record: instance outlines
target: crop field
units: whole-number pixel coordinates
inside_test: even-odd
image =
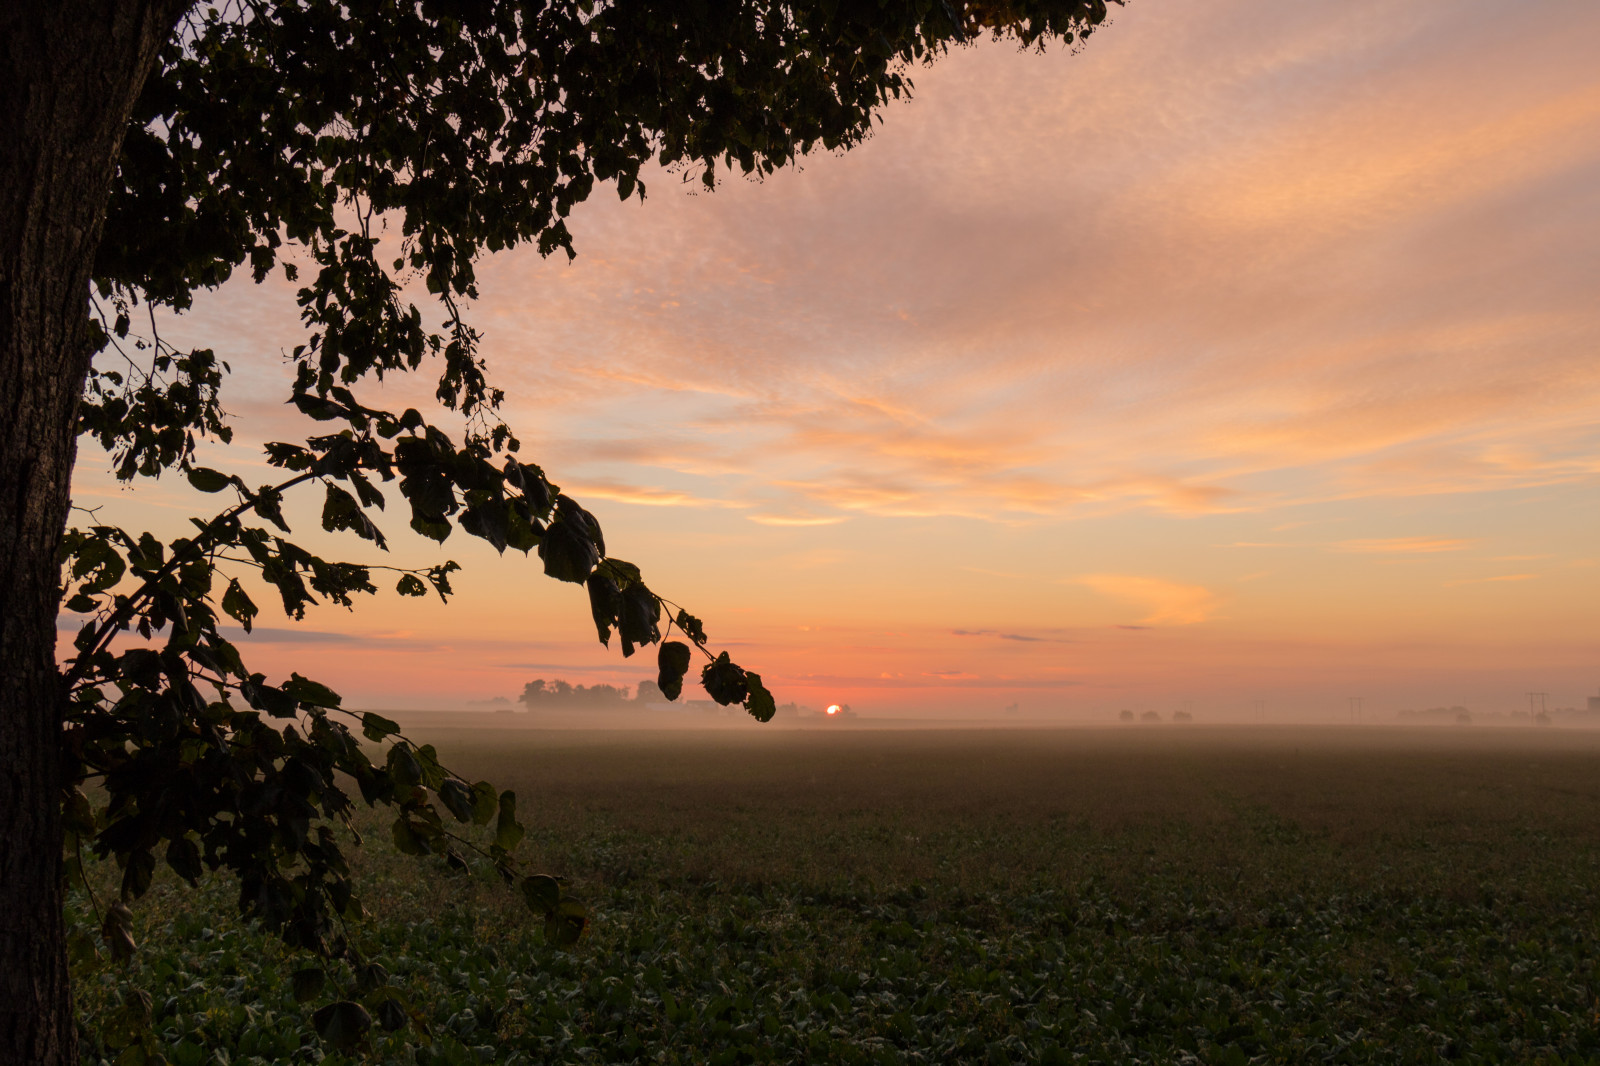
[[[330,967],[327,986],[298,1003],[291,973],[314,968],[234,917],[231,886],[219,880],[194,893],[167,876],[136,909],[137,958],[117,967],[80,943],[76,975],[86,1061],[232,1066],[272,1063],[1019,1063],[1600,1062],[1600,735],[1566,730],[1129,728],[1122,730],[725,729],[716,731],[586,732],[500,727],[484,715],[481,729],[408,722],[458,772],[518,790],[530,868],[565,876],[594,913],[590,932],[573,951],[554,950],[516,897],[486,872],[452,876],[438,861],[396,855],[377,816],[359,853],[367,918],[348,934],[370,965]],[[344,997],[406,1023],[373,1027],[344,1049],[317,1040],[311,1012]],[[74,918],[93,927],[83,900]]]

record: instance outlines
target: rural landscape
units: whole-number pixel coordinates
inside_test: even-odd
[[[514,892],[481,865],[459,873],[389,851],[384,820],[364,815],[356,881],[368,918],[351,926],[360,963],[326,967],[327,980],[378,1020],[392,1002],[405,1018],[392,1033],[376,1022],[342,1048],[323,1041],[295,989],[307,964],[235,917],[233,884],[219,877],[196,892],[168,877],[139,909],[136,959],[120,971],[88,950],[77,961],[91,1061],[144,1061],[132,1046],[175,1063],[605,1063],[1592,1062],[1600,1035],[1600,732],[1317,728],[966,730],[801,729],[590,732],[507,727],[482,714],[452,728],[434,715],[418,738],[451,753],[462,772],[503,782],[524,797],[529,849],[543,868],[562,872],[592,910],[591,931],[570,951],[553,948]]]
[[[56,0],[0,4],[0,1066],[946,1066],[1600,1063],[1600,6],[1591,1],[1133,0]]]

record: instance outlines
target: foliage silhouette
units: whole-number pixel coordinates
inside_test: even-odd
[[[760,677],[711,650],[702,622],[649,587],[637,567],[610,555],[597,520],[522,455],[468,318],[479,255],[520,245],[575,255],[566,217],[603,182],[642,201],[648,163],[713,189],[722,171],[760,177],[814,149],[844,150],[866,138],[880,107],[910,90],[907,67],[982,36],[1075,42],[1105,18],[1103,0],[895,1],[870,5],[739,0],[299,2],[146,0],[102,11],[85,2],[9,15],[8,86],[46,86],[110,131],[83,144],[20,88],[5,179],[26,193],[2,211],[7,284],[29,286],[27,312],[4,317],[5,416],[16,416],[0,444],[0,489],[32,496],[27,514],[6,515],[2,577],[24,588],[6,622],[0,769],[48,787],[0,796],[8,836],[0,860],[28,851],[114,858],[122,872],[118,899],[100,907],[103,937],[117,955],[133,950],[126,905],[145,892],[160,862],[192,884],[209,868],[236,876],[240,909],[296,946],[328,956],[353,953],[344,922],[360,914],[338,832],[358,800],[395,809],[391,836],[400,850],[462,865],[474,849],[520,891],[555,943],[572,943],[587,919],[556,881],[520,869],[516,795],[460,778],[383,716],[351,713],[329,687],[296,673],[276,684],[247,665],[224,625],[251,630],[261,610],[239,577],[252,572],[297,620],[315,602],[351,606],[386,574],[400,596],[451,596],[452,560],[413,569],[326,558],[295,541],[283,505],[289,492],[321,492],[320,526],[388,550],[378,516],[394,501],[412,531],[441,544],[458,531],[539,559],[547,576],[585,586],[601,643],[616,635],[624,655],[657,643],[660,690],[676,699],[696,650],[707,659],[699,679],[712,698],[769,720],[776,708]],[[230,368],[209,349],[177,350],[156,333],[154,307],[182,311],[242,268],[258,283],[277,271],[294,284],[307,339],[293,350],[291,404],[317,426],[301,441],[265,445],[279,479],[263,485],[196,462],[202,441],[233,439],[221,392]],[[41,1062],[68,1061],[62,936],[58,887],[39,872],[7,876],[0,902],[35,901],[0,922],[0,965],[10,1006],[0,1006],[0,1046]],[[51,434],[52,418],[99,443],[124,481],[179,472],[196,491],[229,498],[188,535],[167,541],[98,519],[65,531],[72,433]],[[428,369],[443,416],[368,407],[358,393],[375,378]],[[330,1043],[357,1043],[383,1005],[349,989],[316,1016]],[[27,213],[52,166],[79,227],[51,230],[34,260]],[[50,664],[42,616],[60,602],[84,619],[58,678],[39,680]],[[405,291],[422,285],[444,320],[436,329]],[[89,321],[66,293],[92,279]],[[62,819],[34,815],[60,797]],[[493,830],[480,846],[464,826]]]
[[[587,686],[581,684],[574,686],[563,680],[557,679],[548,683],[540,678],[526,684],[518,701],[531,711],[547,707],[595,707],[614,708],[626,706],[628,702],[627,686],[618,687],[599,683]]]

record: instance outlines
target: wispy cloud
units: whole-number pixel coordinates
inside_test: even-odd
[[[1212,618],[1220,605],[1217,596],[1206,587],[1179,583],[1151,576],[1107,573],[1085,575],[1068,580],[1087,587],[1105,597],[1134,605],[1145,614],[1139,623],[1150,626],[1198,624]]]
[[[1070,639],[991,630],[974,630],[956,629],[951,631],[952,635],[960,637],[987,637],[996,639],[1021,643],[1076,643]]]
[[[726,498],[904,518],[959,516],[1007,523],[1135,509],[1190,516],[1266,509],[1312,501],[1483,491],[1600,479],[1600,372],[1591,356],[1600,328],[1579,269],[1597,234],[1583,201],[1599,162],[1600,95],[1573,41],[1593,38],[1595,13],[1541,5],[1515,55],[1499,47],[1494,78],[1482,74],[1482,42],[1448,4],[1421,4],[1352,33],[1349,19],[1236,2],[1205,11],[1119,12],[1118,26],[1079,56],[1020,57],[1004,47],[965,50],[918,75],[919,94],[863,149],[749,186],[732,182],[713,197],[680,197],[667,177],[647,205],[586,204],[575,264],[493,260],[488,301],[501,311],[489,342],[505,346],[510,373],[572,394],[554,421],[543,403],[528,410],[552,430],[631,426],[641,444],[702,428]],[[1344,91],[1357,70],[1367,92]]]
[[[763,525],[785,527],[805,527],[822,526],[838,524],[848,520],[848,515],[793,515],[758,513],[744,516],[750,521]]]
[[[614,481],[586,480],[563,486],[563,491],[580,501],[585,498],[602,499],[648,507],[708,507],[741,509],[751,505],[737,501],[699,496],[688,492],[643,485],[634,485]]]
[[[1337,542],[1329,545],[1330,550],[1345,553],[1368,554],[1427,554],[1458,551],[1471,547],[1474,541],[1464,539],[1420,536],[1414,537],[1354,539]]]
[[[753,667],[795,683],[917,688],[916,699],[1010,683],[1006,665],[1068,659],[1047,639],[1081,640],[1086,674],[1153,677],[1184,656],[1185,685],[1239,629],[1283,639],[1296,651],[1236,651],[1239,670],[1303,674],[1341,625],[1392,636],[1401,625],[1461,651],[1443,677],[1507,661],[1512,630],[1592,665],[1596,562],[1585,538],[1600,477],[1600,315],[1592,284],[1600,230],[1600,86],[1593,73],[1600,7],[1575,0],[1527,0],[1507,35],[1503,4],[1474,0],[1326,5],[1220,0],[1207,4],[1131,4],[1078,55],[974,46],[917,73],[918,91],[860,148],[703,196],[656,172],[646,204],[596,196],[571,219],[580,257],[569,265],[526,251],[484,258],[473,319],[526,456],[603,512],[610,540],[705,614],[776,634]],[[452,540],[465,566],[452,607],[408,601],[417,637],[265,635],[255,658],[367,667],[379,689],[485,686],[501,661],[563,658],[571,605],[531,567],[505,571]],[[212,346],[238,369],[226,397],[245,439],[296,439],[305,421],[280,403],[288,385],[274,353],[304,341],[290,285],[244,282],[162,328],[174,344]],[[185,536],[193,497],[180,479],[124,492],[89,452],[74,497],[135,515],[125,524]],[[426,407],[426,373],[357,386],[364,401]],[[524,625],[540,629],[540,650],[495,642]],[[1343,652],[1327,652],[1318,683],[1347,674]],[[259,453],[236,441],[222,466],[260,464]],[[331,610],[315,616],[322,631],[367,623]],[[1548,557],[1550,578],[1495,569]],[[313,503],[293,523],[321,550]],[[955,649],[968,680],[939,679]],[[456,645],[446,662],[410,650]],[[1463,593],[1428,597],[1455,574]],[[575,663],[603,656],[572,646]]]
[[[1541,575],[1526,573],[1500,575],[1476,578],[1459,579],[1444,582],[1445,587],[1452,587],[1475,584],[1528,581],[1536,579]]]
[[[1465,550],[1478,543],[1474,539],[1420,536],[1389,538],[1357,538],[1331,542],[1241,541],[1231,542],[1228,547],[1254,549],[1314,549],[1343,554],[1430,554]]]
[[[513,661],[492,664],[497,668],[505,669],[551,671],[557,673],[592,675],[596,674],[638,677],[647,669],[635,664],[590,664],[576,665],[571,662],[523,662]]]

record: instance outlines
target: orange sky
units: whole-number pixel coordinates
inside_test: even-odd
[[[916,74],[916,99],[889,108],[881,132],[858,150],[707,195],[659,173],[643,206],[601,193],[575,215],[576,263],[516,252],[485,260],[476,322],[528,453],[601,518],[612,552],[642,565],[653,587],[703,615],[714,641],[763,674],[781,701],[853,703],[859,712],[1050,710],[1271,708],[1310,715],[1341,714],[1354,694],[1376,715],[1439,703],[1508,710],[1537,688],[1565,707],[1600,687],[1600,63],[1600,7],[1580,0],[1502,5],[1463,0],[1328,5],[1135,0],[1077,56],[978,46]],[[533,676],[634,684],[654,668],[594,645],[583,591],[458,536],[444,550],[468,567],[450,608],[386,597],[352,614],[325,608],[252,642],[259,669],[312,672],[361,705],[420,706],[514,694]],[[172,339],[212,345],[239,370],[227,396],[241,438],[207,457],[215,465],[260,465],[259,442],[305,434],[284,409],[280,352],[301,340],[288,287],[227,286],[166,330]],[[174,481],[119,491],[86,452],[77,501],[170,536],[201,501]],[[396,561],[421,564],[436,554],[390,517]],[[430,392],[420,378],[390,392]]]

